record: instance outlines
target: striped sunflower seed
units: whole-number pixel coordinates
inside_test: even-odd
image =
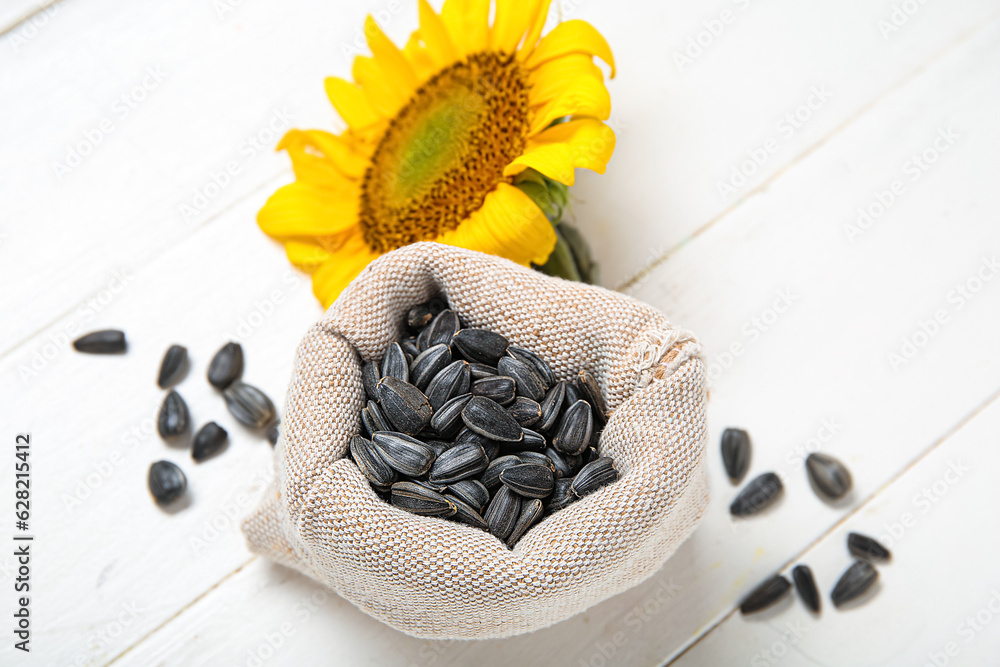
[[[429,482],[437,484],[448,484],[473,477],[484,471],[490,462],[482,445],[474,443],[469,443],[452,447],[443,452],[434,462],[429,473]]]
[[[531,450],[540,452],[544,451],[548,443],[543,435],[533,430],[527,428],[523,428],[524,437],[521,446],[526,450]]]
[[[505,455],[492,460],[480,477],[480,481],[491,494],[496,492],[501,486],[500,473],[505,469],[522,463],[518,456],[514,455]]]
[[[164,399],[158,414],[157,426],[160,437],[169,438],[179,436],[187,430],[189,422],[189,411],[187,405],[183,399],[175,390],[171,390]]]
[[[552,470],[547,466],[530,463],[523,463],[503,469],[499,475],[501,483],[523,497],[541,499],[551,494],[554,486],[554,478]]]
[[[425,444],[403,433],[393,432],[377,432],[372,435],[371,441],[386,463],[398,472],[411,477],[418,477],[429,471],[434,461],[435,455],[433,450]]]
[[[469,365],[464,359],[453,362],[440,371],[430,382],[426,390],[427,396],[433,410],[437,410],[453,397],[469,393],[470,389],[470,380]]]
[[[546,387],[550,387],[556,384],[556,379],[549,365],[536,354],[529,350],[517,346],[511,345],[507,349],[507,354],[521,361],[531,367],[539,376]]]
[[[520,396],[525,396],[537,402],[544,398],[546,387],[540,376],[528,365],[513,357],[507,356],[500,359],[497,365],[499,375],[513,378],[516,383],[516,393]]]
[[[513,378],[498,375],[484,378],[473,382],[471,390],[472,394],[476,396],[482,396],[505,406],[513,402],[515,398],[516,390],[515,382]]]
[[[553,491],[547,502],[546,509],[546,513],[552,513],[557,511],[563,509],[577,500],[577,498],[571,491],[573,480],[572,478],[555,479]]]
[[[411,337],[400,342],[400,345],[405,355],[410,362],[420,355],[420,351],[417,345],[416,338]]]
[[[391,488],[391,503],[396,506],[418,515],[447,518],[453,515],[458,511],[456,505],[439,493],[417,483],[405,481],[401,481],[393,484]]]
[[[846,466],[834,457],[820,453],[811,453],[806,460],[806,466],[809,477],[814,487],[823,495],[833,500],[839,500],[848,494],[852,487],[852,477]]]
[[[467,427],[485,437],[502,442],[519,442],[523,440],[524,434],[522,429],[510,414],[495,402],[481,396],[473,396],[462,412],[462,418]]]
[[[93,354],[108,354],[121,353],[126,351],[126,341],[124,332],[117,330],[102,330],[87,334],[77,339],[72,343],[76,351]]]
[[[861,596],[873,586],[878,578],[878,573],[874,566],[867,561],[855,561],[845,572],[838,581],[831,594],[831,599],[834,605],[838,607]]]
[[[573,494],[580,498],[616,481],[618,477],[618,472],[614,467],[612,459],[605,457],[601,457],[583,466],[573,479],[571,490]]]
[[[466,503],[462,499],[450,494],[444,494],[446,499],[456,506],[456,511],[454,518],[459,521],[488,532],[490,527],[476,509]]]
[[[179,382],[183,377],[187,370],[188,364],[188,359],[187,348],[176,344],[169,347],[162,360],[157,382],[159,387],[165,389]]]
[[[721,449],[723,461],[726,471],[732,483],[739,483],[748,469],[751,455],[751,444],[749,436],[745,430],[732,428],[726,428],[723,433],[721,439]]]
[[[531,399],[521,396],[517,396],[511,404],[507,406],[507,410],[522,427],[535,427],[541,416],[541,408],[539,404]]]
[[[544,453],[535,451],[521,451],[517,455],[522,464],[531,464],[543,466],[549,468],[555,475],[555,468],[554,464]]]
[[[398,477],[396,472],[385,460],[371,441],[359,436],[353,436],[349,444],[351,456],[361,473],[374,485],[380,487],[388,487],[397,481]]]
[[[490,493],[487,489],[480,481],[473,479],[464,479],[448,485],[448,491],[452,494],[460,499],[478,512],[487,505],[490,499]]]
[[[452,443],[446,442],[441,440],[429,439],[422,441],[435,452],[435,462],[439,456],[446,450],[452,447]]]
[[[872,561],[888,561],[891,557],[890,551],[875,539],[852,531],[848,536],[847,542],[850,553],[861,560]]]
[[[507,351],[508,342],[505,337],[497,333],[483,329],[462,329],[453,336],[452,342],[467,360],[495,366]]]
[[[501,443],[483,436],[464,426],[459,432],[454,441],[455,446],[463,444],[474,443],[478,444],[483,447],[490,461],[497,456]]]
[[[382,412],[388,420],[397,430],[410,435],[418,433],[429,423],[433,410],[426,396],[416,387],[392,375],[386,375],[378,384]]]
[[[441,437],[452,438],[459,432],[464,425],[462,418],[462,411],[473,395],[467,393],[450,399],[434,412],[430,421],[430,425]]]
[[[423,391],[438,374],[453,361],[450,348],[444,344],[438,344],[428,348],[413,360],[410,370],[410,382]]]
[[[381,378],[381,372],[378,364],[373,361],[367,361],[362,368],[362,382],[368,399],[373,400],[378,400],[378,392],[377,387],[378,383]]]
[[[429,307],[425,304],[421,304],[410,309],[407,314],[407,326],[413,330],[418,330],[423,328],[430,323],[434,316]]]
[[[510,535],[519,517],[521,501],[519,496],[506,486],[502,486],[497,492],[488,506],[484,514],[484,518],[488,524],[491,533],[502,541],[506,541]]]
[[[455,312],[449,309],[445,309],[435,316],[428,328],[428,336],[425,349],[438,344],[443,344],[450,345],[453,337],[459,330],[461,324]]]
[[[560,381],[551,387],[541,402],[540,407],[540,418],[535,427],[541,431],[549,431],[556,426],[562,411],[566,395],[566,389],[567,385],[565,381]]]
[[[497,368],[478,362],[472,362],[470,365],[471,376],[473,381],[497,375]]]
[[[196,434],[193,440],[192,453],[192,458],[197,462],[203,461],[221,451],[227,442],[228,434],[226,430],[219,426],[216,422],[212,421],[204,425]]]
[[[369,436],[374,433],[380,431],[389,431],[393,430],[392,426],[385,417],[378,405],[375,401],[369,400],[366,406],[362,411],[361,415],[362,423]]]
[[[589,403],[583,400],[578,400],[566,410],[555,434],[552,439],[553,446],[558,450],[568,454],[578,454],[583,452],[590,444],[593,433],[593,411]]]
[[[810,568],[805,565],[797,565],[792,571],[792,577],[799,595],[808,608],[814,612],[820,611],[820,598],[814,577]]]
[[[229,412],[241,423],[254,429],[262,429],[275,419],[276,411],[272,401],[258,388],[238,380],[236,380],[227,387],[223,393]]]
[[[567,408],[574,404],[580,400],[584,400],[577,388],[575,384],[571,382],[567,382],[565,386],[565,397],[564,406]]]
[[[509,537],[506,541],[508,548],[512,548],[531,527],[541,519],[544,513],[544,507],[542,501],[538,499],[526,499],[522,501],[517,521],[514,526]]]
[[[776,574],[762,583],[749,594],[742,602],[740,606],[741,613],[748,614],[762,610],[774,604],[790,590],[791,584],[783,575]]]
[[[404,382],[409,382],[409,365],[404,352],[398,342],[393,342],[388,347],[383,357],[381,364],[381,373],[383,377],[394,377]]]
[[[148,475],[148,486],[156,502],[161,505],[170,504],[182,495],[186,489],[186,478],[182,470],[172,462],[163,460],[153,463],[150,468]]]
[[[570,461],[571,457],[560,452],[551,447],[547,447],[544,451],[545,456],[552,462],[554,472],[556,479],[573,476],[574,472],[574,468]]]
[[[218,350],[211,360],[207,373],[208,380],[210,384],[220,390],[224,390],[241,377],[244,369],[244,355],[240,343],[230,342]]]
[[[740,517],[753,515],[769,506],[776,500],[783,490],[783,486],[779,477],[773,471],[762,474],[747,484],[730,505],[731,515]]]
[[[426,474],[423,476],[409,480],[435,492],[443,494],[447,488],[447,484],[433,483],[428,479]]]
[[[576,381],[577,388],[581,396],[590,403],[593,408],[596,420],[603,426],[607,419],[608,410],[607,406],[596,379],[589,371],[583,370],[578,373]]]

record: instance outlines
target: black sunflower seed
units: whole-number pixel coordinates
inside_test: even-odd
[[[548,444],[544,436],[533,430],[527,428],[523,428],[524,437],[522,441],[518,446],[525,450],[530,450],[542,453]]]
[[[749,465],[751,454],[751,444],[748,433],[743,429],[728,428],[723,431],[721,439],[721,449],[724,466],[731,481],[735,484],[742,480]]]
[[[473,396],[462,412],[462,418],[468,428],[485,437],[502,442],[518,442],[523,440],[524,434],[522,429],[512,416],[497,403],[481,396]]]
[[[196,434],[193,441],[192,453],[192,457],[195,461],[200,462],[220,452],[227,442],[228,434],[226,430],[219,426],[216,422],[212,421],[204,425]]]
[[[158,461],[151,465],[148,476],[148,486],[154,498],[158,504],[165,505],[171,503],[183,494],[186,488],[186,477],[180,468],[172,462],[166,461]]]
[[[518,519],[513,528],[510,535],[506,541],[508,548],[513,548],[514,544],[543,516],[544,510],[544,506],[541,500],[537,499],[524,499],[521,504]]]
[[[776,602],[790,590],[791,584],[783,575],[774,575],[762,583],[749,594],[742,602],[740,606],[741,613],[747,614],[763,610]]]
[[[164,438],[171,438],[182,434],[187,430],[189,422],[189,413],[187,405],[181,396],[176,391],[171,390],[164,399],[158,415],[157,425],[160,436]]]
[[[407,314],[407,324],[410,329],[415,330],[421,329],[431,322],[434,316],[430,309],[427,305],[421,304],[410,309]]]
[[[187,348],[176,344],[169,347],[162,360],[157,382],[159,387],[166,388],[175,384],[182,379],[187,370],[188,364]]]
[[[575,384],[571,382],[567,382],[565,386],[565,397],[564,406],[567,408],[580,400],[584,400],[577,388]]]
[[[464,357],[469,360],[495,366],[507,351],[508,342],[505,337],[497,333],[482,329],[462,329],[453,336],[452,341]]]
[[[502,484],[508,487],[520,495],[529,498],[545,498],[551,493],[554,485],[554,476],[552,470],[547,466],[530,463],[523,463],[502,470],[499,477]]]
[[[388,464],[371,441],[359,436],[353,436],[349,444],[351,456],[361,473],[375,486],[386,487],[394,483],[398,478],[396,471]]]
[[[809,477],[814,487],[827,497],[834,500],[842,499],[852,489],[852,478],[850,472],[843,463],[831,456],[820,453],[811,453],[806,460],[806,466]]]
[[[485,378],[486,377],[496,376],[498,373],[496,368],[479,362],[471,362],[470,367],[471,377],[473,381]]]
[[[747,484],[730,505],[731,514],[739,517],[752,515],[771,505],[778,497],[784,488],[779,477],[773,471],[762,474]]]
[[[437,410],[453,397],[469,393],[470,389],[470,381],[469,364],[462,359],[451,363],[438,373],[430,382],[426,390],[426,394],[433,410]]]
[[[411,363],[421,353],[417,345],[416,338],[409,338],[400,342],[400,345],[404,353],[404,354]]]
[[[423,350],[438,344],[443,344],[450,345],[453,337],[459,330],[460,324],[458,317],[452,310],[447,309],[440,312],[427,327],[428,335],[425,346],[420,348]]]
[[[492,460],[483,473],[480,478],[481,482],[490,493],[494,493],[501,486],[500,473],[505,469],[522,463],[518,456],[512,455],[505,455]]]
[[[516,358],[505,356],[499,360],[497,367],[500,375],[513,378],[516,382],[516,393],[520,396],[525,396],[537,402],[544,398],[546,387],[543,381],[533,368]]]
[[[435,430],[441,437],[452,438],[459,432],[464,425],[461,414],[465,406],[472,397],[472,394],[464,394],[450,399],[433,413],[430,423],[431,428]]]
[[[475,508],[469,505],[459,498],[450,494],[444,494],[446,499],[456,506],[456,511],[454,518],[466,524],[488,532],[490,527]]]
[[[405,355],[399,343],[393,342],[387,348],[381,362],[381,373],[383,377],[394,377],[404,382],[409,382],[409,365]]]
[[[426,396],[416,387],[392,375],[386,375],[378,384],[381,408],[384,415],[397,430],[410,435],[418,433],[429,423],[433,410]]]
[[[553,491],[547,503],[546,512],[551,513],[563,509],[577,500],[577,498],[571,491],[573,480],[572,478],[555,479]]]
[[[556,379],[549,365],[536,354],[529,350],[514,345],[510,345],[507,350],[507,354],[516,358],[533,368],[542,380],[546,387],[550,387],[556,383]]]
[[[848,536],[847,542],[850,553],[860,559],[870,561],[888,561],[891,557],[890,551],[880,543],[874,539],[859,533],[851,532]]]
[[[535,427],[541,416],[541,408],[539,404],[531,399],[521,396],[517,396],[511,404],[507,406],[507,410],[522,427]]]
[[[578,454],[584,451],[590,444],[593,433],[593,411],[589,403],[583,400],[578,400],[565,411],[557,430],[552,439],[553,446],[558,450],[568,454]]]
[[[437,315],[448,307],[446,301],[441,296],[436,296],[426,303],[433,316]]]
[[[486,397],[502,405],[508,405],[514,401],[516,392],[516,386],[513,378],[502,376],[490,376],[473,382],[471,390],[473,395]]]
[[[258,388],[236,379],[223,393],[228,408],[231,414],[241,423],[252,428],[262,429],[276,418],[276,410],[271,400]]]
[[[581,396],[590,403],[594,410],[595,416],[598,422],[602,425],[606,422],[608,411],[607,406],[596,379],[590,372],[584,370],[579,372],[576,381],[576,385]]]
[[[428,348],[412,361],[410,372],[410,381],[421,390],[425,390],[432,380],[446,367],[453,362],[450,348],[442,343]]]
[[[362,424],[369,436],[374,433],[380,431],[389,431],[393,430],[392,426],[385,417],[378,405],[375,401],[369,399],[368,403],[361,413]]]
[[[574,473],[574,468],[571,462],[571,457],[560,452],[551,447],[544,449],[544,453],[553,465],[554,473],[556,478],[571,477]]]
[[[469,443],[452,447],[443,452],[434,462],[429,473],[429,482],[437,484],[448,484],[473,477],[484,471],[490,462],[483,447],[475,443]]]
[[[572,493],[578,497],[582,497],[618,480],[618,473],[609,457],[601,457],[583,466],[573,479],[571,489]]]
[[[433,450],[425,444],[403,433],[393,432],[377,432],[372,435],[371,441],[387,464],[398,472],[411,477],[418,477],[429,471],[434,461],[435,455]]]
[[[242,376],[244,365],[244,357],[242,348],[239,343],[231,342],[223,346],[212,358],[207,373],[209,383],[218,389],[223,390]]]
[[[479,512],[490,501],[490,493],[487,489],[480,481],[472,479],[464,479],[448,485],[448,491],[453,494],[474,509]]]
[[[73,343],[74,348],[80,352],[95,354],[112,354],[125,352],[127,347],[126,343],[125,334],[119,330],[102,330],[87,334],[75,340]]]
[[[446,517],[454,515],[457,510],[456,505],[439,493],[417,483],[405,481],[401,481],[393,484],[391,488],[391,504],[421,516]]]
[[[805,565],[797,565],[792,571],[792,577],[799,595],[808,608],[814,612],[820,611],[820,598],[814,577],[810,568]]]
[[[447,484],[434,483],[428,480],[426,474],[423,476],[409,480],[433,491],[443,494],[447,487]]]
[[[278,420],[274,420],[268,427],[266,432],[266,436],[270,444],[274,447],[277,443],[280,435],[279,426],[280,422]]]
[[[536,451],[522,451],[515,455],[517,455],[521,462],[525,464],[529,464],[540,465],[549,468],[555,475],[555,468],[554,464],[544,453]]]
[[[541,402],[540,407],[540,418],[535,427],[541,431],[550,431],[557,423],[562,412],[566,395],[566,382],[560,381],[551,387]]]
[[[492,534],[502,541],[507,540],[519,518],[521,501],[519,496],[506,486],[502,486],[497,492],[485,511],[484,516]]]
[[[435,460],[446,450],[452,447],[452,443],[439,440],[427,439],[423,441],[428,447],[432,449],[435,455]]]
[[[365,391],[369,400],[378,400],[378,396],[377,387],[378,383],[381,378],[381,372],[378,364],[373,361],[367,361],[362,368],[362,380]]]
[[[878,578],[878,572],[872,564],[866,561],[855,561],[845,572],[838,581],[831,594],[831,599],[836,608],[859,597],[874,585]]]

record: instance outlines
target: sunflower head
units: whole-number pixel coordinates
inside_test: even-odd
[[[603,172],[616,143],[612,130],[604,124],[611,110],[602,70],[593,63],[595,55],[609,65],[614,76],[614,61],[606,41],[591,25],[577,19],[561,23],[542,37],[550,0],[497,0],[491,25],[491,0],[446,0],[439,14],[424,0],[419,0],[420,25],[402,50],[392,43],[369,16],[364,29],[372,56],[357,56],[352,67],[353,82],[331,76],[326,82],[327,96],[349,128],[338,135],[320,130],[290,130],[277,146],[290,154],[297,181],[276,191],[257,215],[262,231],[284,242],[290,261],[312,274],[314,292],[326,308],[371,260],[402,245],[430,240],[503,256],[523,264],[545,264],[556,245],[557,235],[536,192],[541,182],[560,187],[573,185],[575,167]]]

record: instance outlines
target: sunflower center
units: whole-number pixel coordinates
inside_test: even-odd
[[[513,57],[500,53],[486,52],[473,55],[439,72],[416,91],[408,103],[393,118],[374,153],[364,179],[360,201],[360,221],[365,241],[376,252],[385,252],[410,243],[433,239],[443,232],[457,228],[459,223],[481,207],[485,198],[503,178],[503,169],[523,151],[529,124],[528,88],[525,75]]]

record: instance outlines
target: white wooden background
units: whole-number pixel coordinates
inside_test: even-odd
[[[653,304],[704,339],[712,371],[709,471],[713,499],[702,525],[653,579],[553,628],[508,640],[470,643],[414,640],[380,624],[298,574],[249,556],[236,526],[270,475],[271,446],[235,424],[203,377],[208,358],[227,338],[242,340],[248,358],[246,379],[282,399],[296,341],[320,312],[306,280],[287,266],[282,250],[257,231],[253,216],[271,191],[292,178],[287,159],[269,150],[286,127],[335,127],[321,78],[345,73],[367,11],[400,40],[416,25],[414,2],[396,1],[134,0],[7,0],[0,9],[0,160],[0,433],[0,542],[12,534],[14,434],[30,431],[33,442],[33,636],[30,656],[13,650],[9,629],[0,634],[0,663],[7,665],[662,665],[985,665],[1000,656],[1000,569],[997,565],[1000,434],[1000,186],[1000,7],[995,0],[846,0],[822,3],[776,0],[629,2],[561,0],[562,15],[590,20],[609,38],[620,72],[610,86],[618,148],[605,177],[583,174],[574,190],[576,221],[595,245],[605,283]],[[188,346],[194,367],[180,387],[198,424],[214,418],[232,433],[228,452],[200,466],[156,437],[153,421],[163,394],[154,384],[161,353],[174,342]],[[750,476],[773,469],[786,478],[787,496],[764,516],[734,525],[726,511],[734,491],[722,471],[717,436],[728,425],[747,427],[755,445]],[[895,551],[874,597],[853,609],[833,610],[827,594],[849,559],[843,542],[849,529],[879,536]],[[800,562],[811,564],[825,598],[821,617],[811,616],[796,599],[753,619],[734,613],[736,602],[765,576]],[[831,507],[811,493],[800,461],[817,446],[850,464],[857,486],[847,501]],[[190,503],[172,514],[157,510],[144,487],[148,465],[161,457],[180,462],[190,478]],[[129,354],[111,359],[74,354],[67,343],[82,331],[120,326],[129,336]],[[0,547],[0,612],[8,629],[14,602],[12,547]],[[744,183],[732,171],[757,156]],[[859,208],[875,212],[858,227]]]

